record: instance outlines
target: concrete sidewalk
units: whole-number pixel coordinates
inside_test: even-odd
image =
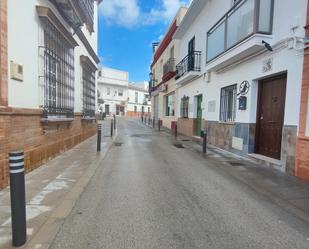
[[[110,133],[110,123],[108,120],[103,122],[101,153],[96,153],[96,136],[89,139],[72,149],[55,158],[39,168],[26,175],[27,229],[27,236],[28,234],[27,244],[20,248],[48,248],[50,243],[63,223],[65,218],[69,215],[77,200],[90,180],[99,165],[102,165],[102,161],[108,151],[113,140],[109,137]],[[9,187],[0,192],[0,248],[12,249],[11,242],[10,193]]]
[[[186,136],[180,135],[176,139],[169,129],[163,127],[161,130],[162,135],[170,136],[171,140],[171,143],[181,145],[186,149],[193,151],[203,157],[207,160],[207,164],[212,166],[221,170],[223,174],[228,174],[234,177],[238,181],[246,185],[264,197],[275,203],[282,208],[290,212],[309,223],[309,183],[270,167],[256,160],[231,153],[214,146],[208,145],[206,156],[202,152],[202,144],[198,139],[190,138]],[[158,131],[157,126],[155,130]]]

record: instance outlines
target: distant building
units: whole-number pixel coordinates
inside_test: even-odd
[[[128,88],[128,93],[127,112],[127,116],[132,117],[138,117],[142,115],[151,115],[151,102],[149,96],[148,89],[144,86],[130,84]]]
[[[98,101],[99,111],[107,114],[108,115],[119,115],[123,116],[127,115],[131,117],[139,116],[143,113],[151,113],[151,103],[149,97],[147,85],[141,85],[129,84],[129,73],[125,71],[104,67],[99,70],[98,77]]]
[[[128,97],[129,74],[127,72],[105,67],[104,67],[99,70],[98,77],[98,97],[99,109],[104,112],[108,115],[125,115],[126,111],[126,105]]]

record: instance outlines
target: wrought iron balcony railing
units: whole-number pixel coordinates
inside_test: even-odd
[[[181,62],[177,64],[176,69],[176,79],[178,79],[180,78],[189,72],[193,71],[198,72],[201,70],[201,52],[199,51],[195,51],[190,54],[187,55]]]
[[[173,58],[171,58],[164,64],[163,69],[163,78],[166,74],[175,72],[176,68],[175,70],[175,59]]]

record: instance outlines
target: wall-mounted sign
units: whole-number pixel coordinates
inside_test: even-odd
[[[245,96],[240,96],[239,99],[239,108],[237,109],[242,110],[246,110],[247,108],[247,97]]]
[[[214,100],[212,101],[208,101],[208,112],[215,112],[216,110],[216,101]]]
[[[239,89],[239,93],[237,95],[239,96],[240,95],[244,96],[247,95],[248,91],[249,92],[250,87],[250,83],[248,81],[244,81],[240,84]]]

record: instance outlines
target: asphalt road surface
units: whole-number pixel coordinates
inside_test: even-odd
[[[112,147],[61,229],[50,248],[57,249],[164,249],[201,249],[264,248],[275,249],[279,248],[296,249],[304,249],[309,248],[309,225],[279,207],[230,176],[212,166],[200,155],[190,149],[180,149],[173,146],[173,138],[146,127],[138,121],[119,119],[117,123],[118,127],[118,136],[116,140],[124,144],[117,144]]]

